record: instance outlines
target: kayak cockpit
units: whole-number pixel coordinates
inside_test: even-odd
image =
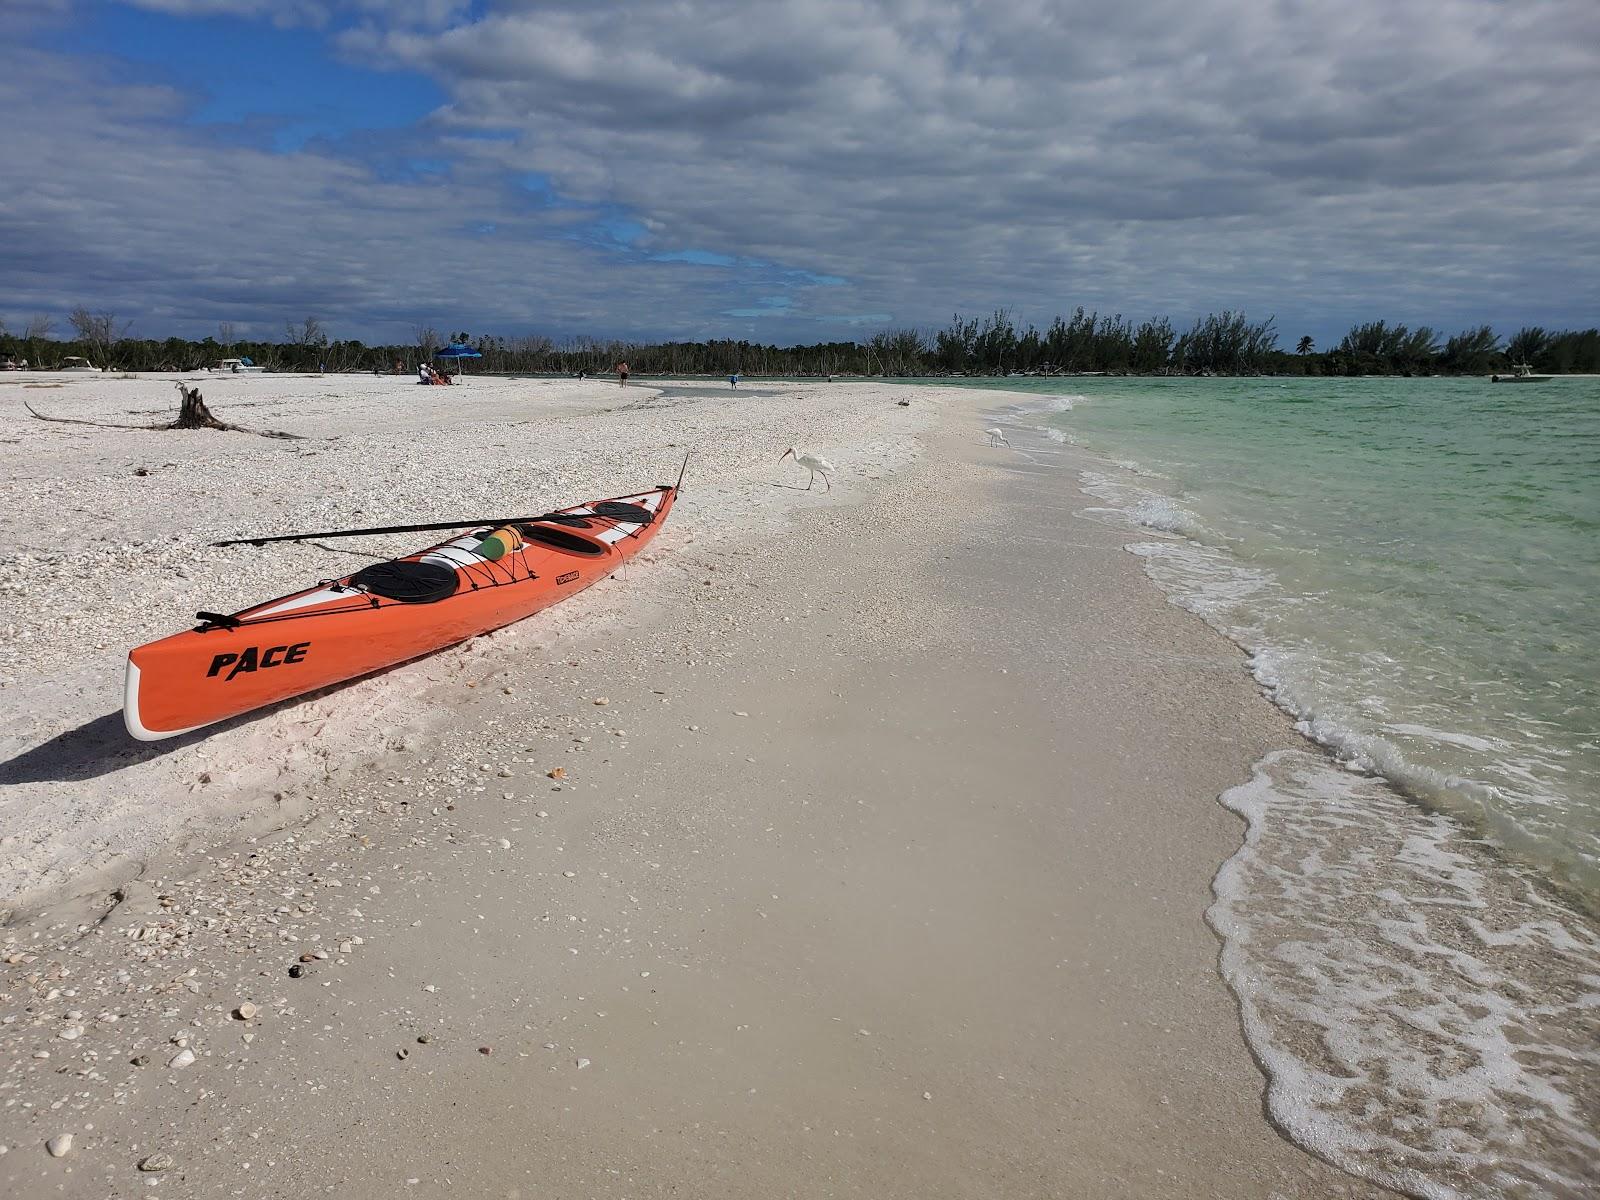
[[[584,556],[599,556],[607,553],[607,545],[594,538],[560,526],[545,524],[526,524],[518,526],[518,532],[529,542],[566,553]]]
[[[411,604],[431,603],[446,599],[455,594],[459,585],[459,577],[456,571],[439,563],[403,559],[377,563],[367,566],[350,577],[346,586],[377,596]]]

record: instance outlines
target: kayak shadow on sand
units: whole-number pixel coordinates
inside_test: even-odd
[[[245,717],[156,742],[138,742],[127,733],[121,710],[94,719],[23,752],[0,764],[0,785],[32,783],[81,781],[96,778],[127,767],[155,759],[204,739],[223,727],[243,721]]]
[[[138,741],[127,732],[123,713],[120,709],[58,734],[0,764],[0,785],[88,780],[161,757],[269,715],[333,695],[364,680],[378,679],[434,655],[428,654],[358,677],[301,694],[180,734],[154,741]],[[443,647],[434,654],[447,652],[451,647]]]

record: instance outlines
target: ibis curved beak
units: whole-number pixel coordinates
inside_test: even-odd
[[[796,453],[795,452],[792,447],[784,452],[784,454],[780,456],[780,462]]]

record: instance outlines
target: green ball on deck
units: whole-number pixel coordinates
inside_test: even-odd
[[[502,528],[496,530],[482,540],[476,549],[476,553],[490,561],[495,561],[521,546],[522,540],[515,531],[508,528]]]

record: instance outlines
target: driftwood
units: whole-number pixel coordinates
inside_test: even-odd
[[[274,439],[305,440],[305,436],[284,431],[258,430],[221,421],[213,415],[205,404],[198,388],[189,388],[178,382],[182,400],[178,419],[172,423],[138,425],[49,416],[39,412],[24,400],[24,405],[36,419],[57,423],[66,423],[118,429],[145,430],[195,429],[207,428],[223,431],[243,432]]]
[[[177,386],[182,398],[179,417],[174,424],[176,428],[195,429],[205,427],[225,430],[229,427],[221,422],[209,411],[198,388],[190,388],[180,383]]]

